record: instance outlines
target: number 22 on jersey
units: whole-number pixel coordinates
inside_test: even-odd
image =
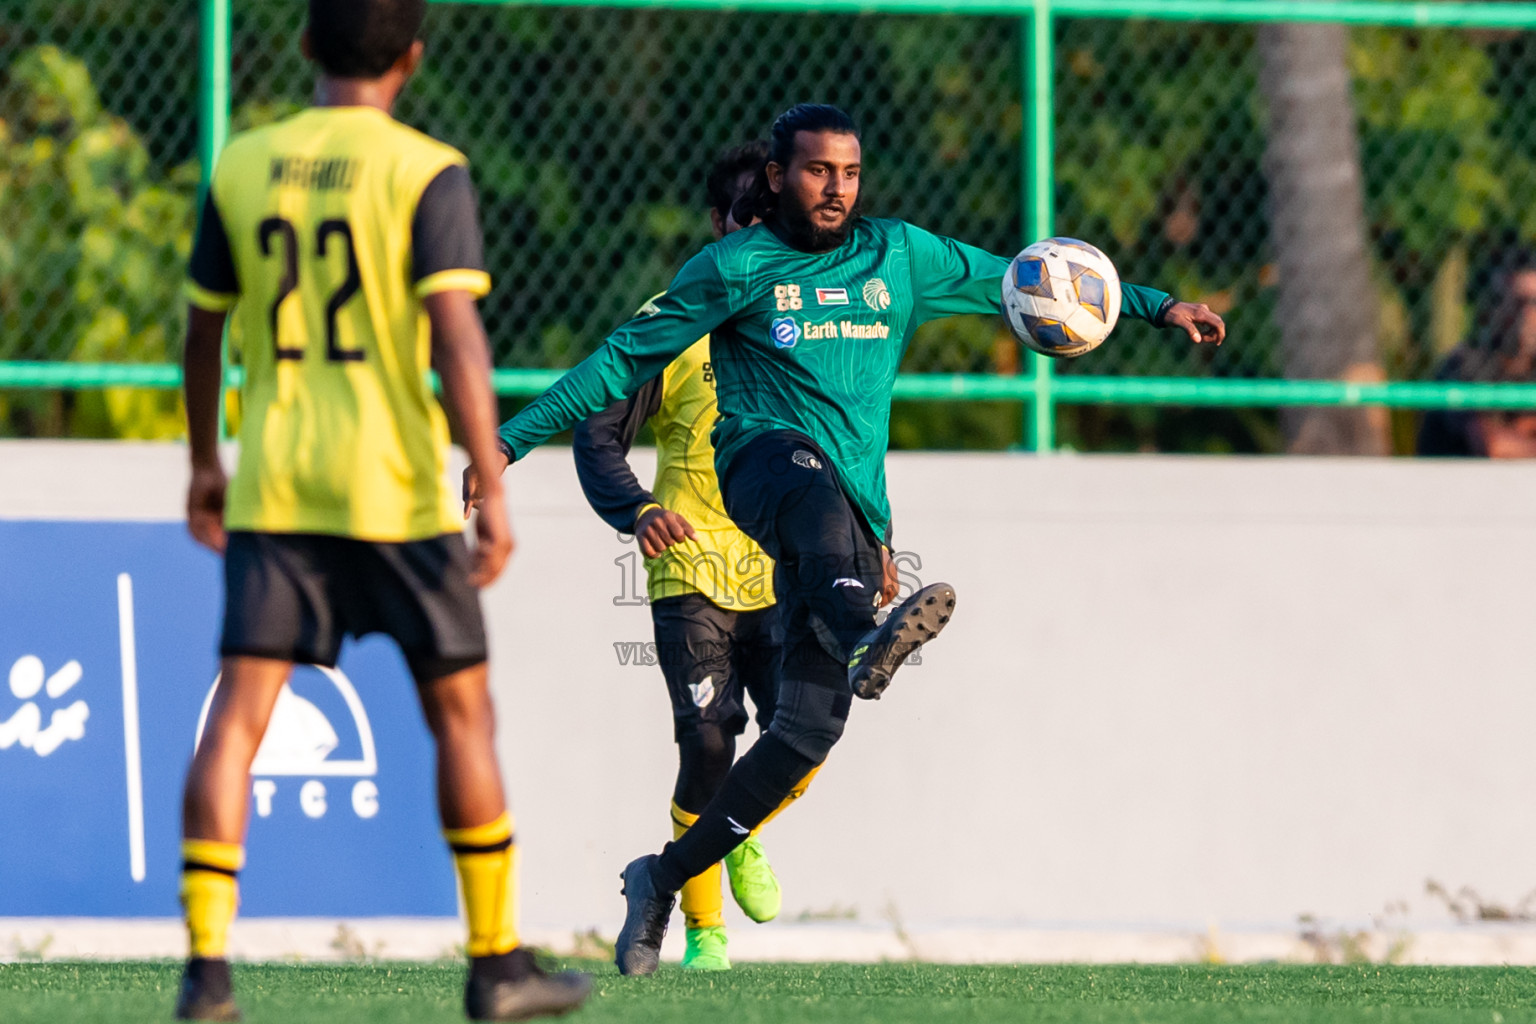
[[[330,362],[353,362],[365,359],[364,350],[342,348],[338,340],[337,319],[342,308],[361,288],[361,278],[351,227],[344,219],[328,219],[319,224],[305,254],[301,254],[301,238],[293,223],[281,217],[271,216],[260,221],[257,230],[257,240],[262,257],[283,261],[277,292],[269,308],[269,321],[277,360],[302,360],[305,352],[303,337],[286,337],[279,330],[281,309],[299,287],[301,270],[320,276],[322,285],[331,285],[325,308],[326,359]],[[345,274],[337,280],[336,261],[327,258],[338,248],[345,253]]]

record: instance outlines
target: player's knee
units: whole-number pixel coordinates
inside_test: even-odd
[[[698,722],[680,730],[677,738],[680,761],[683,767],[702,776],[723,776],[729,769],[735,757],[735,737],[715,723]]]
[[[777,718],[768,732],[798,754],[818,766],[825,760],[843,732],[843,723],[832,720],[825,723],[810,725],[803,723],[786,723],[781,725]]]
[[[820,765],[843,734],[850,702],[847,694],[820,687],[805,687],[797,700],[781,703],[767,732],[815,765]]]
[[[429,727],[439,744],[461,742],[466,738],[494,733],[494,707],[485,686],[473,680],[462,680],[451,677],[419,688],[422,706]]]

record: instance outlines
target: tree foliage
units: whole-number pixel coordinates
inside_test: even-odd
[[[483,306],[499,366],[569,366],[582,357],[709,238],[701,178],[714,151],[759,134],[789,103],[810,99],[846,105],[864,125],[868,214],[898,216],[1005,254],[1021,246],[1023,104],[1018,23],[994,18],[538,8],[433,3],[427,28],[427,62],[401,102],[400,117],[464,149],[477,179],[496,289]],[[170,0],[11,0],[19,15],[0,15],[0,358],[167,360],[176,358],[181,267],[190,238],[195,187],[195,23]],[[1104,245],[1127,278],[1209,302],[1230,318],[1231,342],[1211,353],[1133,323],[1065,373],[1278,375],[1276,268],[1267,228],[1263,112],[1251,27],[1064,18],[1058,25],[1055,116],[1057,229]],[[1389,377],[1427,378],[1438,355],[1461,339],[1485,269],[1507,241],[1536,236],[1536,110],[1526,88],[1536,57],[1526,33],[1353,28],[1348,58],[1358,112],[1375,292]],[[312,78],[297,52],[303,4],[235,0],[232,78],[236,128],[270,120],[305,102]],[[1269,449],[1276,436],[1272,414],[1083,409],[1062,416],[1065,440],[1088,448]],[[175,429],[174,399],[140,394],[44,402],[4,395],[11,430],[156,436]],[[1019,355],[992,318],[963,318],[921,331],[904,368],[916,372],[1017,372]],[[1018,408],[908,405],[899,408],[892,435],[899,445],[994,446],[1018,441]]]
[[[164,362],[175,358],[179,287],[190,240],[191,212],[198,178],[195,164],[158,169],[129,123],[107,111],[83,62],[49,44],[28,49],[11,64],[0,100],[0,359],[47,358],[89,362]],[[181,417],[174,394],[113,388],[105,393],[83,396],[66,410],[55,395],[45,407],[11,398],[13,419],[39,415],[65,419],[63,431],[86,436],[171,437],[181,433]]]

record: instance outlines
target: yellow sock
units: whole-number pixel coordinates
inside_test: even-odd
[[[507,953],[519,944],[515,914],[518,857],[511,814],[505,813],[488,824],[466,828],[443,830],[453,855],[468,920],[469,939],[467,949],[471,958]]]
[[[810,770],[796,785],[778,806],[753,831],[751,835],[755,836],[775,818],[795,801],[804,795],[811,782],[820,770],[821,765],[817,765]]]
[[[198,839],[184,839],[182,843],[182,877],[180,894],[190,938],[190,955],[195,958],[225,958],[228,932],[236,913],[238,902],[237,874],[243,865],[244,851],[241,845]]]
[[[680,901],[687,929],[723,926],[722,868],[718,861],[700,874],[687,881],[681,890]],[[683,810],[674,801],[671,805],[671,811],[674,839],[680,838],[698,819],[698,815]]]

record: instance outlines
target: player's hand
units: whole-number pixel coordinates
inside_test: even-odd
[[[669,547],[686,539],[694,539],[696,535],[694,529],[687,519],[678,513],[658,506],[649,509],[640,516],[635,525],[635,535],[643,554],[648,558],[657,557]]]
[[[193,469],[187,500],[188,530],[197,542],[221,555],[225,550],[227,538],[223,520],[228,478],[220,465]]]
[[[1225,338],[1226,330],[1223,319],[1206,305],[1201,303],[1179,302],[1170,308],[1164,318],[1164,325],[1168,327],[1177,327],[1185,331],[1195,344],[1213,342],[1219,346]]]
[[[505,505],[504,491],[498,479],[493,486],[487,488],[476,500],[477,514],[474,527],[476,539],[470,580],[475,586],[482,588],[492,583],[504,569],[514,546]]]
[[[471,509],[480,507],[483,499],[483,488],[472,462],[465,470],[463,475],[462,494],[464,505],[463,515],[465,520],[469,520]],[[510,463],[505,454],[498,450],[496,469],[498,476],[506,470]]]
[[[877,607],[883,607],[891,603],[898,594],[900,585],[898,570],[888,549],[882,546],[881,550],[882,568],[882,582],[880,600]]]

